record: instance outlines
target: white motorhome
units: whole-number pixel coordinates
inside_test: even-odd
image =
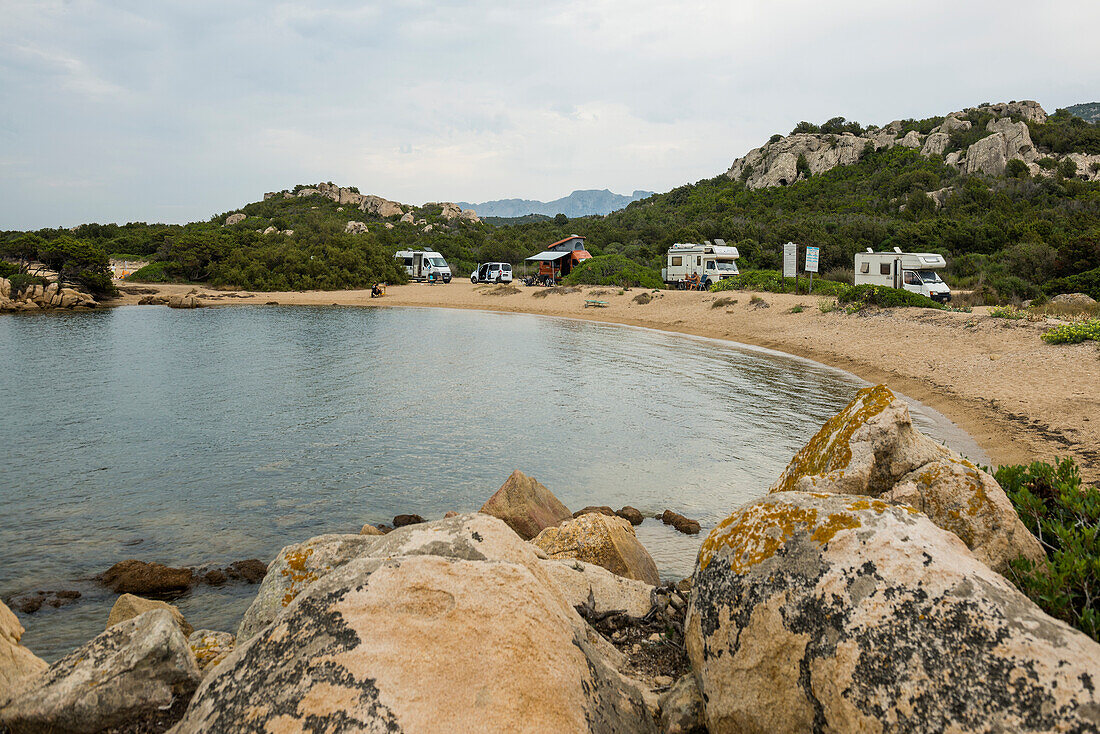
[[[691,282],[695,280],[703,287],[707,287],[711,284],[740,274],[735,261],[739,256],[737,248],[732,246],[726,246],[724,240],[716,238],[713,245],[709,240],[701,244],[689,243],[676,243],[667,252],[666,267],[662,269],[662,279],[668,285],[683,289]]]
[[[440,253],[425,249],[423,250],[403,250],[395,252],[395,259],[401,263],[410,277],[414,280],[441,281],[448,284],[451,280],[452,275],[448,264]]]
[[[950,288],[934,270],[946,267],[946,260],[942,255],[931,253],[906,253],[895,247],[893,252],[875,252],[869,248],[863,253],[855,254],[855,268],[854,281],[855,285],[868,284],[897,288],[921,294],[943,303],[951,299]]]

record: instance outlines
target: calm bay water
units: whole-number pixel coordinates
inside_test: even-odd
[[[764,493],[796,450],[864,384],[854,376],[803,360],[725,343],[617,326],[522,315],[422,309],[235,307],[185,311],[143,306],[95,313],[0,317],[0,507],[0,598],[39,589],[80,589],[85,596],[75,605],[20,616],[29,648],[51,661],[102,631],[113,597],[83,580],[128,557],[177,565],[218,564],[254,557],[269,561],[282,546],[325,532],[351,532],[408,511],[434,520],[448,510],[475,511],[516,467],[538,478],[569,506],[630,504],[647,513],[671,508],[712,527],[735,507]],[[202,587],[176,602],[193,625],[233,631],[256,586]],[[689,575],[702,536],[685,537],[651,519],[637,529],[665,577]],[[975,459],[984,459],[971,440],[930,410],[914,413],[923,430]]]

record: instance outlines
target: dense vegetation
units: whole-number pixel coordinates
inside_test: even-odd
[[[745,290],[780,293],[806,292],[810,287],[808,278],[800,278],[796,284],[795,279],[783,278],[781,272],[776,270],[749,270],[740,272],[737,276],[724,279],[712,285],[709,290],[716,292],[734,290]],[[813,293],[824,295],[839,295],[847,291],[850,287],[847,283],[829,280],[824,278],[814,278],[812,287]]]
[[[989,304],[1077,290],[1100,297],[1100,184],[1081,181],[1069,167],[1047,158],[1050,175],[1033,177],[1016,166],[1004,179],[969,176],[933,157],[902,148],[867,153],[857,164],[833,169],[788,187],[753,190],[723,175],[657,194],[604,217],[535,217],[477,223],[444,219],[438,206],[416,209],[417,224],[375,218],[321,196],[270,199],[244,206],[245,222],[222,227],[228,211],[206,222],[181,225],[143,224],[85,225],[74,230],[43,230],[35,234],[44,242],[68,236],[105,251],[146,257],[156,262],[140,276],[157,281],[197,281],[258,290],[361,287],[379,280],[401,282],[405,277],[390,261],[396,249],[425,247],[440,251],[460,278],[484,261],[506,261],[517,265],[549,243],[574,233],[587,236],[587,248],[595,257],[617,255],[640,267],[631,277],[639,282],[655,283],[669,245],[722,238],[740,248],[742,270],[775,270],[781,266],[782,244],[790,241],[821,246],[821,271],[851,269],[854,254],[867,248],[938,252],[949,258],[945,278],[952,286],[975,289]],[[1044,125],[1030,125],[1040,152],[1055,153],[1062,149],[1089,150],[1099,143],[1100,128],[1060,110]],[[964,146],[983,136],[992,112],[981,106],[969,112],[974,128],[953,134],[951,146]],[[830,133],[862,132],[861,125],[837,117],[820,125],[802,123],[799,128]],[[903,127],[928,132],[944,118],[903,121]],[[352,219],[368,223],[367,234],[345,234],[345,224]],[[951,190],[940,209],[927,194],[947,187]],[[9,244],[22,236],[15,232],[0,234],[0,243]],[[294,234],[260,234],[269,227]]]
[[[618,254],[612,254],[595,257],[585,261],[575,268],[563,281],[566,285],[578,285],[583,284],[616,286],[622,288],[638,287],[651,288],[662,288],[664,284],[656,272]]]
[[[109,259],[106,251],[98,244],[71,236],[66,232],[55,237],[44,238],[32,233],[22,234],[16,232],[13,236],[0,239],[0,258],[5,258],[0,264],[0,277],[8,277],[16,294],[31,285],[45,285],[48,281],[30,270],[31,263],[39,262],[55,272],[58,285],[63,288],[77,286],[97,296],[112,295],[114,291],[109,271]]]
[[[1011,576],[1020,589],[1050,615],[1062,620],[1100,641],[1100,489],[1084,485],[1073,460],[1065,459],[1053,465],[1041,462],[999,468],[994,476],[1006,492],[1025,525],[1039,540],[1048,556],[1044,563],[1036,567],[1023,558],[1012,562]]]

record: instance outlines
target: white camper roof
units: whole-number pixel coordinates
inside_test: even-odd
[[[857,259],[861,256],[872,256],[876,260],[901,258],[903,268],[912,269],[936,269],[946,267],[946,260],[942,255],[935,253],[914,253],[902,252],[898,247],[892,252],[873,252],[869,247],[866,253],[857,253]]]
[[[717,244],[712,245],[709,241],[702,243],[677,243],[673,244],[669,251],[704,251],[719,257],[738,258],[739,254],[737,248],[732,246],[725,246],[724,240],[716,239]]]

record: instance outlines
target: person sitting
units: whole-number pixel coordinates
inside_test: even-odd
[[[371,293],[371,298],[376,298],[381,297],[385,295],[385,286],[381,284],[376,283],[372,286]]]

